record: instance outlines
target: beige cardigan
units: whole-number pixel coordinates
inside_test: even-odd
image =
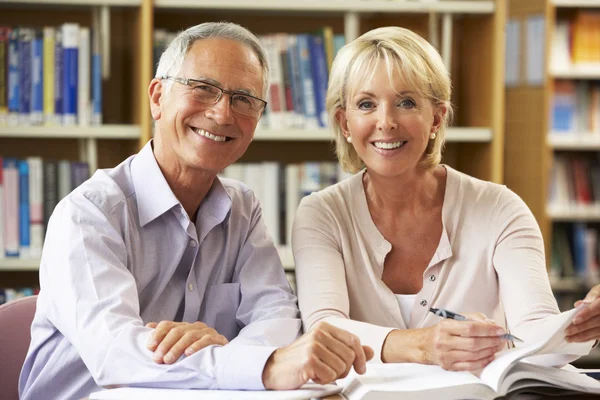
[[[539,319],[559,312],[546,272],[543,241],[536,220],[523,201],[507,187],[476,179],[446,166],[447,181],[442,212],[443,230],[438,247],[423,275],[423,285],[412,308],[410,323],[403,320],[397,299],[381,279],[385,257],[392,248],[374,224],[368,209],[361,172],[333,186],[304,198],[297,211],[293,229],[292,244],[296,268],[299,305],[305,330],[310,330],[317,322],[325,320],[357,334],[363,343],[372,347],[375,352],[374,361],[380,361],[382,345],[388,333],[393,329],[429,327],[439,322],[440,318],[427,311],[431,307],[444,308],[457,312],[481,312],[526,341],[527,333],[523,328]]]

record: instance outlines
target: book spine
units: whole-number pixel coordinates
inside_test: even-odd
[[[59,201],[65,197],[70,193],[72,189],[71,176],[71,162],[67,160],[62,160],[58,162],[58,199]]]
[[[79,125],[89,125],[91,122],[91,105],[90,101],[91,97],[90,84],[90,63],[91,59],[90,42],[90,30],[86,27],[81,27],[79,31],[78,67],[78,121]]]
[[[20,249],[19,256],[23,258],[28,258],[30,255],[30,221],[29,198],[29,166],[26,160],[18,160],[19,182],[19,239]]]
[[[288,63],[290,70],[290,76],[292,91],[294,111],[294,127],[299,128],[304,128],[304,110],[302,88],[302,83],[300,75],[299,67],[298,48],[296,35],[288,35]]]
[[[317,111],[313,79],[311,68],[311,61],[309,47],[309,35],[305,34],[301,34],[297,36],[299,66],[302,88],[304,107],[305,128],[312,129],[317,128],[319,124],[317,115]]]
[[[58,125],[63,124],[64,104],[63,92],[64,80],[64,62],[63,55],[64,57],[63,44],[63,32],[61,28],[57,28],[55,32],[54,70],[54,79],[55,77],[54,86],[54,123]]]
[[[19,60],[19,28],[15,28],[10,32],[9,39],[9,45],[8,60],[9,64],[8,79],[8,115],[9,113],[8,125],[14,126],[18,124],[18,119],[20,103],[20,83]]]
[[[8,73],[7,69],[8,65],[8,44],[10,28],[6,26],[0,26],[0,126],[6,126],[8,122],[8,96],[7,79]],[[0,250],[0,254],[4,254],[1,248]],[[0,226],[1,228],[1,221]]]
[[[31,157],[26,160],[29,166],[29,213],[30,229],[29,233],[30,237],[30,257],[35,258],[39,258],[42,252],[44,228],[43,203],[43,160],[39,157]]]
[[[79,41],[79,28],[78,24],[69,23],[62,25],[63,37],[63,125],[73,125],[77,123],[78,90],[78,63]]]
[[[56,31],[54,27],[45,27],[43,31],[43,97],[44,123],[50,125],[55,124],[55,42]]]
[[[47,227],[48,221],[58,201],[58,167],[57,162],[48,160],[49,161],[44,161],[43,170],[43,208],[44,226]]]
[[[4,212],[4,186],[5,188],[4,180],[3,163],[3,159],[0,155],[0,259],[5,258],[4,235],[4,228],[5,224],[4,219],[5,221],[6,216]]]
[[[103,117],[102,110],[102,58],[101,53],[100,32],[96,30],[92,32],[93,41],[92,50],[92,113],[91,120],[92,124],[97,125],[102,124]]]
[[[43,85],[43,48],[44,38],[42,29],[35,29],[32,44],[32,65],[31,72],[32,76],[31,101],[31,109],[30,120],[32,124],[39,125],[43,123],[44,102]]]
[[[320,127],[328,127],[328,118],[325,106],[325,99],[327,90],[328,72],[323,40],[324,39],[320,36],[311,35],[309,43],[311,66],[316,104],[316,112]]]
[[[5,217],[4,221],[5,249],[5,253],[6,257],[19,257],[19,171],[17,165],[17,160],[13,158],[4,158],[3,166],[4,184],[4,213]]]
[[[19,61],[20,73],[19,77],[20,91],[19,116],[19,123],[23,125],[30,125],[32,82],[32,45],[34,33],[33,29],[29,28],[19,28]]]

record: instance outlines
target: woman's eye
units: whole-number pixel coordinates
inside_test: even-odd
[[[406,108],[412,108],[416,107],[416,103],[411,99],[403,99],[399,104],[401,107]]]
[[[374,107],[374,103],[370,101],[362,101],[358,103],[358,108],[362,110],[369,110],[373,108]]]

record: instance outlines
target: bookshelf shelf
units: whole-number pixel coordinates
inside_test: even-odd
[[[39,269],[40,260],[38,259],[3,258],[0,258],[0,271],[35,271]],[[285,270],[294,270],[294,265],[292,251],[290,246],[279,246],[277,250]]]
[[[600,135],[588,133],[558,133],[550,132],[548,136],[548,145],[555,150],[582,150],[595,151],[600,150]]]
[[[570,205],[562,206],[550,205],[547,209],[547,216],[555,222],[566,221],[600,221],[600,204],[589,205],[589,206],[578,205],[568,206]]]
[[[0,271],[38,271],[40,259],[31,259],[9,258],[2,258],[0,261]]]
[[[269,140],[274,141],[333,141],[333,134],[330,130],[325,128],[313,129],[305,129],[283,128],[278,130],[272,129],[257,129],[254,140],[265,141]],[[488,128],[466,127],[456,127],[454,128],[449,128],[446,140],[448,142],[490,142],[492,139],[492,131]]]
[[[52,6],[66,6],[75,7],[98,6],[117,6],[140,7],[142,0],[79,0],[77,3],[72,0],[4,0],[2,5],[23,5],[27,4],[31,5]]]
[[[582,64],[580,65],[573,65],[565,67],[558,67],[558,66],[550,68],[550,73],[554,78],[565,79],[600,79],[600,64]],[[597,2],[597,6],[600,7],[600,2]]]
[[[226,9],[241,10],[274,11],[336,12],[340,13],[353,12],[384,13],[427,13],[432,12],[470,14],[492,14],[495,9],[495,3],[491,1],[429,1],[393,2],[382,0],[373,0],[369,1],[359,0],[331,0],[327,1],[317,0],[289,0],[285,2],[277,0],[258,0],[250,2],[246,0],[207,0],[200,2],[196,0],[155,0],[154,4],[155,8],[162,8],[215,9],[222,10]]]
[[[0,138],[15,138],[24,139],[28,138],[67,139],[89,139],[93,138],[100,139],[139,139],[141,132],[140,127],[135,125],[116,125],[84,126],[75,125],[71,126],[30,126],[0,127]]]
[[[600,8],[600,0],[552,0],[552,4],[556,7],[575,8],[583,8],[587,7],[594,8]]]

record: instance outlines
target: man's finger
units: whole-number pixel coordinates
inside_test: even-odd
[[[187,347],[184,352],[186,356],[190,356],[200,350],[211,345],[221,345],[223,346],[229,343],[225,337],[221,335],[208,335],[204,336]]]
[[[356,371],[360,374],[364,373],[366,370],[366,364],[367,358],[358,338],[358,337],[346,331],[336,327],[330,325],[331,329],[329,331],[333,337],[342,342],[353,350],[355,354],[355,358],[353,364]]]

